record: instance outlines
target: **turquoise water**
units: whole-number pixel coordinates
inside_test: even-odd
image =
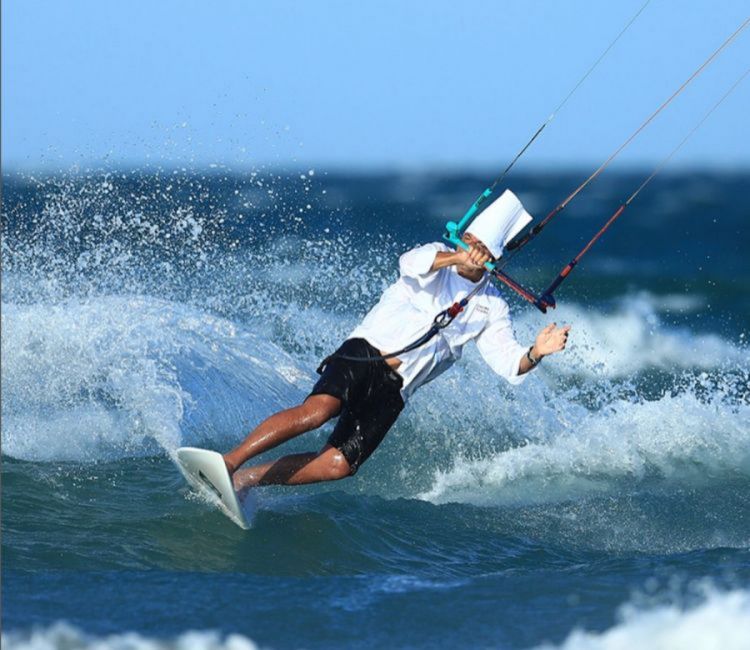
[[[519,340],[526,341],[551,318],[573,324],[570,347],[515,389],[493,376],[472,347],[450,372],[418,392],[378,451],[353,478],[330,485],[259,490],[260,508],[251,531],[243,532],[186,488],[170,457],[181,444],[227,449],[263,417],[306,396],[318,362],[342,340],[397,273],[397,254],[418,243],[439,239],[444,220],[455,217],[483,188],[480,177],[450,175],[212,174],[130,171],[107,174],[3,179],[2,378],[3,642],[13,648],[310,648],[411,647],[418,648],[651,647],[662,641],[665,647],[744,647],[750,637],[750,354],[746,344],[750,319],[750,260],[747,255],[747,175],[683,174],[663,177],[639,198],[558,293],[559,309],[546,317],[509,296]],[[637,184],[639,173],[605,177],[505,269],[542,288]],[[517,176],[511,186],[538,219],[585,176],[574,173]],[[277,453],[321,447],[330,427],[297,439]]]

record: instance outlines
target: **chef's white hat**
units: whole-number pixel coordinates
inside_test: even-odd
[[[509,190],[505,190],[502,195],[481,212],[471,223],[465,232],[473,235],[485,244],[495,258],[499,258],[502,254],[504,246],[514,237],[532,220],[532,216],[528,213],[514,193]]]

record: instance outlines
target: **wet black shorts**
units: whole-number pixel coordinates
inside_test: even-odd
[[[364,339],[347,339],[338,350],[321,364],[321,376],[309,395],[324,394],[334,396],[343,402],[338,422],[327,443],[342,452],[354,474],[382,441],[404,407],[404,403],[400,394],[402,383],[400,375],[389,367],[385,361],[357,361],[344,359],[337,355],[368,358],[376,357],[381,354]]]

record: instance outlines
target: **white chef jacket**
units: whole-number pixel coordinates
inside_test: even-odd
[[[399,259],[400,278],[383,292],[380,300],[348,338],[363,338],[376,348],[386,353],[396,351],[415,341],[430,328],[437,314],[463,298],[475,288],[477,284],[460,276],[453,265],[434,271],[429,271],[438,252],[453,250],[441,243],[430,243],[410,250]],[[419,348],[399,355],[402,362],[397,371],[404,378],[401,392],[404,402],[420,386],[434,379],[461,357],[463,346],[470,340],[474,339],[481,354],[492,370],[512,384],[520,384],[527,377],[518,373],[520,361],[528,349],[517,342],[513,334],[508,306],[492,283],[485,282],[483,287],[469,301],[463,312],[428,342]]]

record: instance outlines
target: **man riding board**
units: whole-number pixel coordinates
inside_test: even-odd
[[[353,475],[381,442],[403,408],[404,402],[416,389],[441,374],[461,356],[463,346],[472,339],[490,368],[512,384],[519,384],[544,357],[565,349],[570,326],[558,327],[553,323],[542,329],[531,347],[521,345],[514,339],[508,305],[487,278],[484,264],[500,257],[504,246],[531,219],[515,195],[508,191],[475,218],[462,238],[470,250],[454,250],[441,243],[430,243],[408,251],[399,258],[400,278],[383,293],[378,303],[333,355],[324,360],[319,369],[321,376],[303,403],[270,416],[252,431],[243,442],[223,456],[236,490],[268,484],[296,485],[341,479]],[[338,422],[324,447],[318,452],[294,454],[244,469],[239,468],[248,460],[299,435],[319,427],[338,415]],[[467,296],[467,304],[448,325],[418,347],[402,351],[432,327],[434,316]]]

